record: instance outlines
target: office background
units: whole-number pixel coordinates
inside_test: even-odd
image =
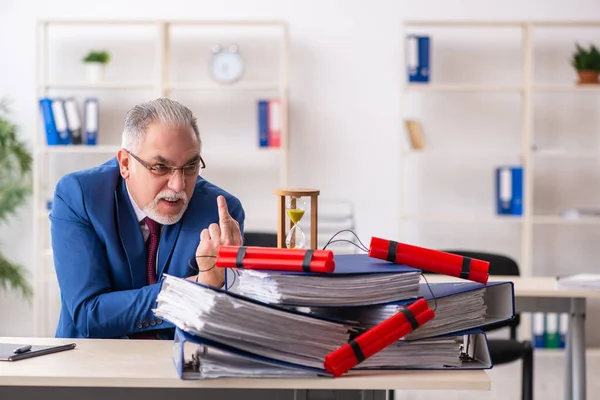
[[[520,133],[520,94],[498,94],[492,101],[487,95],[435,94],[428,100],[421,93],[411,97],[401,91],[405,81],[403,20],[600,20],[600,6],[592,0],[538,2],[528,1],[301,1],[168,1],[111,1],[97,2],[8,0],[0,3],[0,48],[3,60],[0,69],[0,96],[11,99],[12,120],[19,126],[20,136],[30,143],[39,132],[36,86],[36,22],[41,19],[244,20],[285,20],[289,29],[289,186],[320,188],[323,197],[346,199],[353,204],[357,232],[363,240],[375,236],[396,238],[403,232],[410,238],[438,246],[457,246],[504,251],[518,259],[520,255],[519,229],[513,224],[408,224],[401,230],[400,218],[407,194],[422,189],[418,198],[431,205],[440,197],[435,188],[443,184],[460,188],[454,196],[444,198],[443,211],[463,215],[473,210],[493,213],[493,170],[479,151],[469,163],[459,156],[429,160],[411,189],[400,185],[407,158],[403,154],[407,141],[402,121],[409,116],[423,118],[428,148],[443,152],[445,147],[512,151]],[[503,84],[520,80],[520,31],[493,29],[483,29],[474,37],[466,31],[450,32],[433,60],[432,79],[446,82],[471,80],[475,85],[500,78]],[[600,239],[599,225],[591,224],[536,236],[543,242],[532,255],[538,262],[529,272],[541,275],[594,270],[599,255],[593,245]],[[550,107],[536,111],[534,123],[546,129],[552,128],[551,118],[563,118],[563,132],[587,146],[597,144],[599,93],[567,94],[547,98]],[[0,232],[3,254],[33,271],[33,210],[30,200]],[[0,336],[30,336],[34,332],[32,307],[11,292],[0,293]],[[600,176],[593,158],[557,175],[565,181],[572,199],[582,199],[584,207],[599,199]],[[539,352],[536,367],[536,386],[550,398],[560,392],[561,381],[548,379],[563,369],[561,353]],[[564,53],[548,54],[549,70],[537,70],[548,82],[557,77],[565,84],[577,79],[574,72],[569,76],[570,48]],[[493,387],[500,388],[520,371],[517,364],[492,370]],[[587,326],[589,346],[600,346],[600,340],[592,334],[598,327],[592,316]],[[560,161],[550,159],[540,164],[550,175],[561,170]],[[467,63],[456,59],[450,49],[469,48]],[[592,351],[588,369],[592,375],[600,366]],[[561,206],[550,202],[540,204],[550,212],[559,212]],[[582,31],[583,39],[591,41],[600,29]],[[560,197],[560,188],[543,193],[540,198]],[[552,257],[569,260],[567,267],[556,267]],[[590,316],[597,315],[600,305],[589,302]],[[552,68],[561,62],[565,64],[555,76]],[[545,46],[551,47],[552,34],[547,35]],[[518,162],[518,158],[501,159],[497,161]],[[145,60],[141,58],[135,68],[142,68]],[[446,165],[458,166],[452,174]],[[273,195],[273,218],[277,211]],[[444,129],[444,135],[430,133]],[[489,173],[488,187],[483,175]]]

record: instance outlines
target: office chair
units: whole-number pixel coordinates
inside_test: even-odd
[[[491,358],[494,365],[498,365],[512,362],[521,359],[522,361],[522,400],[533,400],[533,348],[530,341],[521,341],[517,340],[516,330],[520,322],[520,315],[516,314],[513,320],[496,324],[492,326],[482,329],[487,332],[497,330],[503,328],[508,327],[510,331],[510,339],[488,339]],[[490,262],[489,271],[489,275],[499,275],[520,276],[518,264],[511,258],[503,255],[491,253],[460,250],[441,250],[446,252]]]

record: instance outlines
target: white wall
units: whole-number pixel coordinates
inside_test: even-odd
[[[467,19],[600,19],[600,8],[595,0],[554,1],[541,3],[530,1],[396,1],[392,0],[352,1],[267,1],[160,1],[156,0],[87,2],[75,1],[27,1],[5,0],[0,3],[0,93],[13,99],[14,118],[20,127],[22,136],[31,142],[36,128],[37,101],[35,87],[35,20],[43,18],[231,19],[283,19],[289,23],[291,39],[291,185],[321,188],[323,196],[353,199],[356,206],[358,233],[366,241],[373,235],[394,238],[398,233],[398,175],[402,109],[398,90],[403,80],[401,22],[403,18],[426,19],[444,18]],[[32,233],[31,208],[23,207],[18,217],[0,231],[3,252],[11,259],[31,267],[30,240]],[[32,333],[31,310],[12,294],[5,294],[0,299],[0,335],[27,335]],[[439,118],[454,118],[442,110]]]

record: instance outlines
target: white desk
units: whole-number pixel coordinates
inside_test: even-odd
[[[22,387],[27,386],[50,387],[100,387],[123,388],[207,388],[230,389],[302,389],[345,390],[371,390],[376,391],[395,390],[490,390],[490,382],[487,374],[483,371],[402,371],[376,372],[349,374],[339,378],[263,379],[250,378],[244,379],[181,380],[178,376],[171,358],[172,341],[131,340],[60,339],[0,337],[0,342],[38,345],[76,342],[76,349],[14,362],[0,362],[0,386]]]
[[[588,298],[600,298],[600,292],[586,289],[558,289],[556,278],[552,277],[527,277],[505,276],[490,276],[489,281],[512,281],[514,284],[516,312],[547,312],[570,313],[568,336],[566,340],[566,374],[565,399],[570,400],[586,400],[585,320],[586,302]],[[428,282],[445,282],[459,279],[450,278],[446,276],[436,275],[426,275]]]

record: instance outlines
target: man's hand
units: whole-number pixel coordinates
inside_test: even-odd
[[[206,229],[202,230],[200,237],[200,242],[196,251],[196,260],[200,272],[195,276],[189,278],[205,284],[217,287],[221,287],[224,282],[224,269],[213,267],[215,263],[215,258],[218,253],[218,249],[221,244],[238,246],[242,244],[242,238],[239,223],[229,214],[226,199],[222,196],[218,196],[217,200],[219,219],[219,224],[213,223]]]

